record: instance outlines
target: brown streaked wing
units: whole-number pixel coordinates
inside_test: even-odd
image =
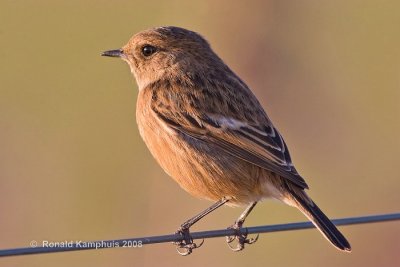
[[[204,118],[195,117],[194,119],[192,114],[182,114],[162,113],[158,111],[156,106],[152,105],[152,109],[158,118],[170,128],[180,133],[191,137],[198,140],[214,144],[220,147],[230,154],[241,159],[277,174],[303,189],[308,189],[308,186],[303,178],[297,172],[293,166],[290,157],[287,147],[278,131],[271,125],[265,125],[265,130],[262,130],[258,127],[252,126],[248,126],[244,123],[236,127],[230,127],[213,118],[212,120],[208,115]],[[175,118],[184,118],[186,119],[184,124],[178,122]],[[199,127],[199,121],[201,121],[201,127]]]

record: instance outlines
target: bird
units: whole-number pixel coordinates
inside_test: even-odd
[[[140,134],[151,153],[162,169],[186,191],[195,197],[215,202],[210,207],[182,224],[177,231],[183,239],[176,243],[178,251],[183,255],[191,254],[193,250],[201,245],[194,243],[190,235],[190,227],[205,216],[223,205],[247,207],[230,228],[235,230],[235,235],[227,238],[228,244],[237,239],[237,247],[230,247],[235,251],[241,251],[246,244],[253,244],[259,238],[247,238],[247,234],[240,231],[247,217],[258,202],[272,197],[300,210],[333,245],[340,250],[350,252],[352,246],[324,213],[319,208],[306,192],[310,188],[294,166],[285,141],[254,94],[242,79],[232,71],[214,51],[207,40],[196,32],[176,26],[161,26],[142,31],[132,36],[128,43],[119,49],[104,51],[101,56],[118,57],[127,62],[139,88],[136,109],[136,119]]]

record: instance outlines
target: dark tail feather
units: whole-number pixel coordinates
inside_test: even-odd
[[[320,231],[333,245],[339,249],[347,252],[351,252],[351,247],[349,243],[346,239],[336,227],[330,220],[319,208],[310,198],[310,201],[306,201],[303,197],[296,195],[298,194],[293,194],[296,201],[299,204],[298,207],[302,212]],[[304,192],[301,192],[307,197]]]

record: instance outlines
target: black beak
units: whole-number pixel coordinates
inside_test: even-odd
[[[118,50],[112,50],[106,51],[101,54],[101,56],[116,57],[121,57],[123,55],[123,51],[120,49],[116,49]]]

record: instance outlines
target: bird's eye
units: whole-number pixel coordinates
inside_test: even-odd
[[[144,45],[142,48],[142,54],[146,57],[148,57],[155,53],[157,51],[156,47],[149,45]]]

